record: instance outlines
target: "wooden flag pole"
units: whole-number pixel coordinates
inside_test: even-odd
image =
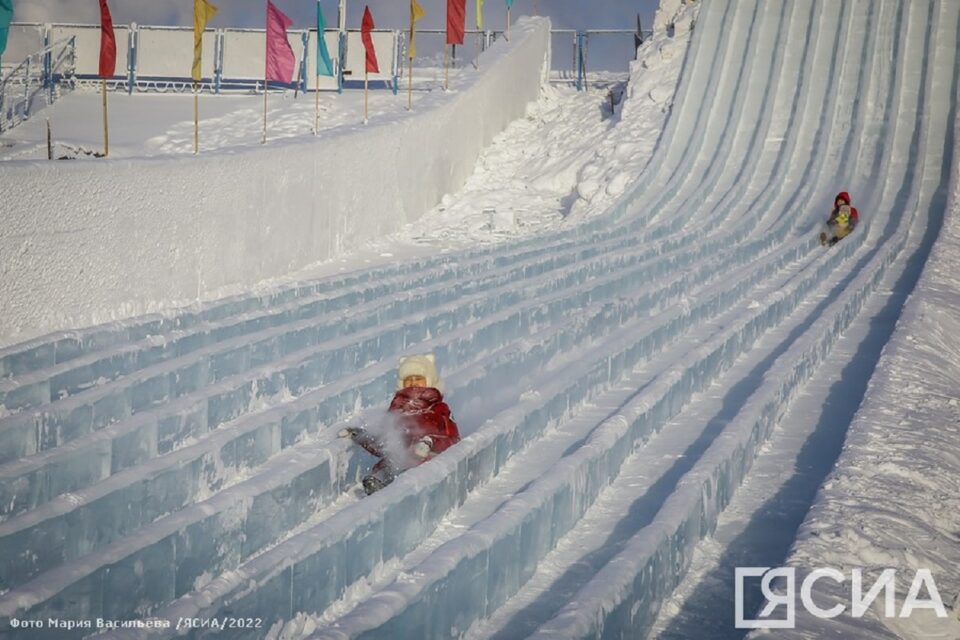
[[[265,144],[267,139],[267,103],[268,81],[265,76],[264,89],[264,104],[263,127],[262,144]]]
[[[104,134],[104,157],[108,157],[109,153],[109,142],[108,119],[107,88],[106,78],[104,78],[101,85],[102,89],[103,120]]]
[[[538,10],[539,5],[538,0],[533,0],[534,8],[534,15],[537,16],[539,15],[539,8]]]
[[[449,45],[445,43],[444,52],[444,68],[445,72],[444,91],[448,90],[449,84]]]
[[[364,124],[368,123],[368,77],[369,73],[365,66],[364,79]]]
[[[506,32],[505,36],[509,42],[510,37],[511,15],[511,9],[508,5],[507,9]]]
[[[194,145],[193,154],[198,154],[199,147],[198,118],[199,113],[198,100],[198,87],[197,82],[193,82],[194,104]]]
[[[474,65],[476,69],[479,69],[479,60],[482,48],[482,42],[483,34],[481,22],[482,18],[481,7],[478,3],[477,8],[478,12],[476,18],[477,37],[475,41],[476,49],[476,55]]]
[[[316,77],[315,98],[315,121],[314,134],[317,135],[319,130],[320,104],[319,98],[320,92],[320,76],[318,73]]]

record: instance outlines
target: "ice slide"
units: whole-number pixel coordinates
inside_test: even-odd
[[[654,629],[660,606],[686,574],[695,545],[712,530],[742,481],[787,445],[779,426],[814,421],[794,402],[825,370],[870,365],[880,354],[847,348],[843,338],[898,313],[940,231],[949,190],[958,94],[960,3],[895,0],[704,1],[673,111],[649,167],[619,202],[602,216],[560,232],[475,251],[332,277],[262,297],[237,297],[167,321],[154,318],[87,330],[7,351],[0,362],[7,413],[0,421],[0,638],[47,637],[42,630],[12,629],[15,619],[260,620],[256,628],[191,629],[192,637],[429,638],[638,638]],[[393,388],[397,355],[431,350],[443,364],[449,401],[466,436],[460,444],[371,497],[358,500],[352,489],[369,459],[334,437],[344,419],[358,411],[380,412]],[[821,249],[814,231],[839,188],[851,191],[865,220],[855,233],[829,251]],[[107,638],[175,637],[177,629],[109,630]],[[666,636],[682,637],[682,621],[658,625]],[[850,419],[830,423],[841,436]]]

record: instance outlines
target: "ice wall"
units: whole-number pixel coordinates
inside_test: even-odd
[[[0,267],[0,345],[54,330],[101,322],[211,297],[227,288],[247,287],[331,257],[414,220],[466,181],[482,148],[536,99],[549,62],[550,25],[547,19],[520,20],[510,42],[500,41],[485,54],[481,71],[467,70],[451,82],[450,91],[422,97],[413,113],[374,118],[368,123],[329,131],[321,137],[190,158],[113,160],[98,162],[8,163],[0,186]]]

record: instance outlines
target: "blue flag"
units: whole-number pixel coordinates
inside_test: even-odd
[[[508,9],[512,8],[512,7],[514,0],[505,0],[506,2],[506,6]]]
[[[1,57],[6,48],[10,22],[11,22],[13,13],[12,4],[12,0],[0,0],[0,55]]]
[[[317,68],[316,75],[334,76],[333,64],[324,37],[324,32],[326,28],[326,24],[319,0],[317,1],[317,27],[318,37]]]

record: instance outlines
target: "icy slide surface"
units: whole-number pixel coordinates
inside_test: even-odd
[[[264,297],[237,297],[170,321],[148,319],[66,335],[5,354],[0,363],[5,414],[0,424],[0,638],[30,637],[9,627],[10,617],[114,619],[240,616],[264,619],[260,629],[229,630],[225,637],[396,638],[639,638],[653,628],[660,605],[684,576],[696,544],[711,532],[742,481],[780,446],[780,423],[803,424],[791,404],[826,367],[854,363],[843,339],[877,322],[892,323],[921,271],[946,216],[958,92],[960,3],[895,0],[704,1],[670,119],[647,170],[607,213],[558,232],[454,256],[448,255],[329,278]],[[378,414],[393,391],[397,355],[430,350],[443,366],[448,399],[466,437],[460,444],[370,498],[356,499],[355,481],[371,460],[333,435],[356,413]],[[851,191],[864,221],[853,235],[828,251],[818,246],[817,227],[839,189]],[[110,638],[173,637],[175,630],[107,632]],[[831,422],[841,440],[850,420]]]

